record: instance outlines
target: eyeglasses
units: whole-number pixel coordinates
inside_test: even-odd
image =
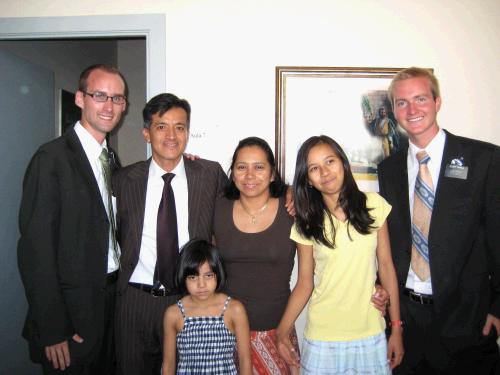
[[[82,92],[85,94],[83,95],[88,95],[92,97],[96,102],[107,102],[108,99],[111,98],[112,102],[119,105],[124,104],[126,101],[126,96],[122,95],[119,95],[109,96],[104,92],[97,91],[93,93],[86,92]]]

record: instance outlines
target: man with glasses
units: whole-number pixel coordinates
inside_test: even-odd
[[[31,360],[42,364],[44,374],[114,374],[113,320],[120,251],[115,234],[115,205],[111,190],[111,171],[117,168],[118,164],[106,141],[106,135],[117,126],[126,107],[126,84],[118,69],[104,65],[94,65],[82,71],[75,99],[76,105],[81,108],[81,120],[60,137],[40,147],[31,160],[25,175],[19,221],[21,235],[18,245],[18,262],[29,305],[23,335],[29,342]]]

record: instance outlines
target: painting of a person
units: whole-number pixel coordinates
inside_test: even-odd
[[[382,144],[383,154],[384,158],[389,156],[398,150],[400,145],[400,135],[397,130],[397,123],[391,115],[388,110],[386,106],[380,106],[377,117],[370,123],[369,127],[372,134],[381,138]]]

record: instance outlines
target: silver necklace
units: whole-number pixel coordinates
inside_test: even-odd
[[[266,203],[253,214],[248,211],[240,200],[240,204],[244,211],[250,216],[251,222],[252,224],[256,224],[256,216],[257,216],[267,208],[269,202],[269,198]]]

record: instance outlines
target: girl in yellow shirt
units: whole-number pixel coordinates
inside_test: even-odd
[[[353,177],[347,157],[339,145],[329,137],[323,135],[309,138],[301,147],[297,156],[294,183],[296,218],[290,237],[297,243],[299,270],[297,283],[290,297],[284,314],[277,330],[279,351],[288,363],[301,367],[301,374],[390,374],[392,369],[400,363],[403,355],[402,334],[402,324],[400,317],[397,281],[391,254],[386,218],[392,207],[376,193],[364,193],[359,190]],[[378,269],[381,284],[390,296],[391,334],[387,343],[384,331],[385,320],[370,302]],[[310,298],[310,302],[300,363],[288,337],[296,319]]]

